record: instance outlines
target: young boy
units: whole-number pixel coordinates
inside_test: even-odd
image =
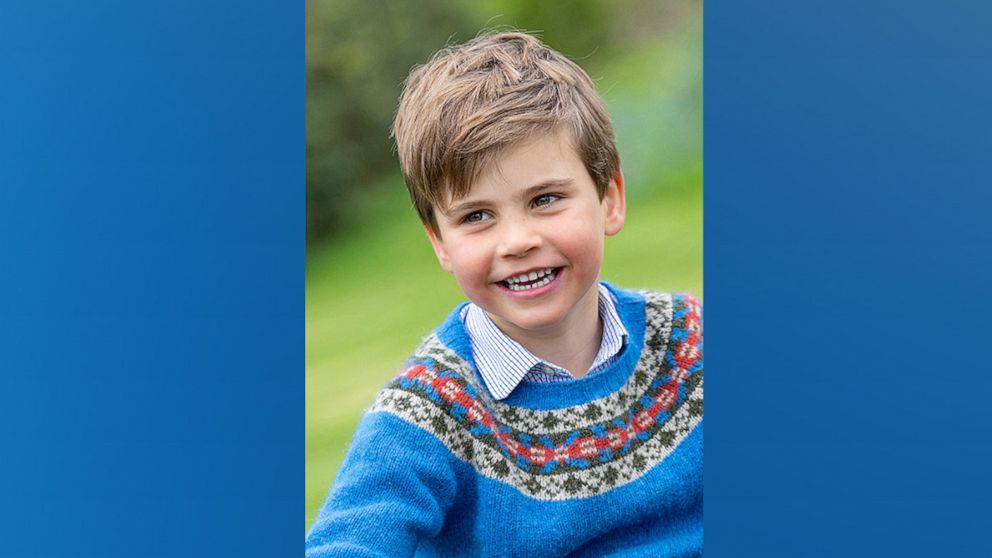
[[[526,33],[499,33],[443,50],[408,76],[393,129],[405,181],[441,267],[452,274],[470,302],[458,307],[419,347],[404,370],[383,389],[362,420],[327,500],[306,539],[307,556],[697,556],[702,552],[702,342],[699,304],[690,296],[626,291],[598,281],[605,236],[621,231],[625,215],[624,183],[610,121],[589,77],[575,64]]]

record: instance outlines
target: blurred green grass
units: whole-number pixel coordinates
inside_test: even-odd
[[[453,279],[438,266],[397,174],[355,208],[366,225],[347,232],[330,243],[308,249],[306,276],[306,527],[312,523],[347,449],[352,431],[379,388],[392,377],[418,342],[464,298]],[[701,30],[698,23],[663,43],[650,45],[628,54],[597,80],[614,121],[628,189],[628,218],[623,232],[607,241],[602,278],[624,287],[693,292],[702,297],[702,241],[701,64]]]

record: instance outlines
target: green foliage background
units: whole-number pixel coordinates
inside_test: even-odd
[[[485,27],[506,26],[537,32],[548,44],[577,60],[594,79],[613,119],[628,191],[628,218],[624,231],[607,241],[602,278],[622,286],[702,292],[702,158],[701,7],[699,2],[642,0],[547,2],[481,0],[477,2],[312,0],[308,2],[307,41],[307,172],[308,240],[306,282],[306,526],[310,525],[344,456],[356,423],[378,389],[397,371],[410,351],[463,297],[452,278],[439,269],[404,189],[388,132],[401,84],[410,68],[446,44],[463,42]]]

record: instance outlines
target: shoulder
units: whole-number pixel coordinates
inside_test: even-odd
[[[369,412],[387,411],[418,425],[436,423],[434,419],[439,406],[446,406],[447,400],[456,395],[477,399],[483,396],[475,377],[470,338],[465,330],[461,315],[465,303],[454,308],[437,328],[424,338],[403,366],[378,394]]]
[[[696,322],[701,322],[702,314],[702,304],[696,296],[687,292],[670,292],[641,289],[633,290],[620,288],[608,283],[604,283],[614,297],[618,311],[623,321],[645,319],[649,328],[653,325],[659,330],[668,330],[674,321],[689,321],[691,325]]]
[[[643,349],[640,355],[641,364],[653,369],[667,370],[679,377],[702,379],[703,357],[702,304],[694,294],[684,292],[674,293],[649,290],[626,290],[607,285],[616,296],[618,310],[625,324],[635,324],[635,331],[643,331]]]
[[[464,442],[464,428],[458,428],[458,424],[480,420],[485,423],[491,423],[489,395],[477,380],[472,365],[464,356],[441,340],[443,327],[426,337],[402,369],[381,389],[366,416],[378,413],[390,414],[433,435],[449,447],[456,446]]]
[[[675,366],[689,366],[689,361],[701,368],[702,364],[702,305],[698,298],[692,294],[685,292],[673,293],[650,291],[639,291],[645,299],[645,315],[648,322],[654,326],[647,328],[658,336],[657,344],[666,348],[666,359],[678,361],[669,363]],[[686,360],[681,357],[692,354],[692,359]]]

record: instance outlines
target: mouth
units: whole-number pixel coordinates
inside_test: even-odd
[[[549,267],[512,276],[498,282],[501,286],[515,292],[528,291],[542,287],[549,284],[556,279],[562,268],[560,267]]]

